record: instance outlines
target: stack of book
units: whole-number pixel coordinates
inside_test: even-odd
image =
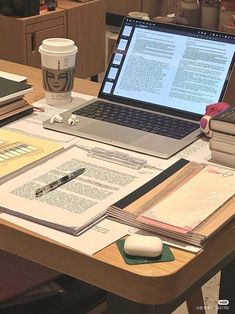
[[[0,76],[0,127],[6,124],[22,117],[33,112],[33,107],[24,100],[23,96],[32,90],[32,86],[24,82],[20,82],[9,79]]]
[[[210,140],[209,144],[211,151],[211,161],[227,166],[231,167],[235,167],[235,106],[231,106],[210,119],[210,128],[213,132],[212,138]]]

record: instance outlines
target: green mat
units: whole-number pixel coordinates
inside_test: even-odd
[[[145,257],[131,256],[125,253],[124,250],[124,244],[125,240],[124,239],[120,239],[116,241],[116,244],[124,260],[127,264],[135,265],[136,264],[154,263],[161,262],[166,262],[173,261],[175,258],[168,245],[167,244],[163,244],[163,250],[161,255],[157,257]]]

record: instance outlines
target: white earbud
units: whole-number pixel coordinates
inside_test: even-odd
[[[72,114],[70,118],[78,122],[79,120],[75,114]]]
[[[79,120],[75,114],[72,114],[68,120],[68,125],[72,125],[70,126],[74,125],[74,124],[79,122]]]
[[[68,120],[68,125],[74,125],[75,124],[75,120],[70,117]]]
[[[63,117],[58,114],[56,114],[52,116],[50,120],[50,123],[53,124],[54,122],[58,122],[59,123],[63,122]]]

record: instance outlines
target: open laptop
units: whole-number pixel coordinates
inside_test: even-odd
[[[234,63],[235,36],[222,33],[170,24],[166,24],[126,17],[123,22],[114,51],[108,66],[97,98],[62,114],[65,122],[50,124],[49,120],[44,123],[44,127],[55,130],[102,142],[163,158],[168,158],[197,139],[200,134],[199,121],[205,111],[205,106],[222,100],[225,92]],[[72,112],[79,116],[79,123],[69,127],[67,121]]]

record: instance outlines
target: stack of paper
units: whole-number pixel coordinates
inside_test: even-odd
[[[180,160],[169,168],[153,179],[151,183],[142,187],[137,191],[108,208],[108,217],[123,221],[133,226],[188,243],[201,246],[222,227],[234,218],[235,213],[235,209],[232,209],[228,201],[234,196],[235,176],[235,170],[223,167],[215,167],[215,166]]]
[[[77,147],[71,147],[36,167],[27,171],[13,179],[0,186],[0,190],[1,200],[0,209],[5,212],[26,219],[72,234],[77,235],[85,230],[95,224],[106,215],[106,211],[109,206],[136,189],[155,175],[151,170],[130,168],[125,165],[114,164],[111,160],[104,160],[97,158],[86,150],[81,149]],[[83,173],[75,178],[39,197],[36,196],[36,190],[45,186],[81,168],[86,168]]]

